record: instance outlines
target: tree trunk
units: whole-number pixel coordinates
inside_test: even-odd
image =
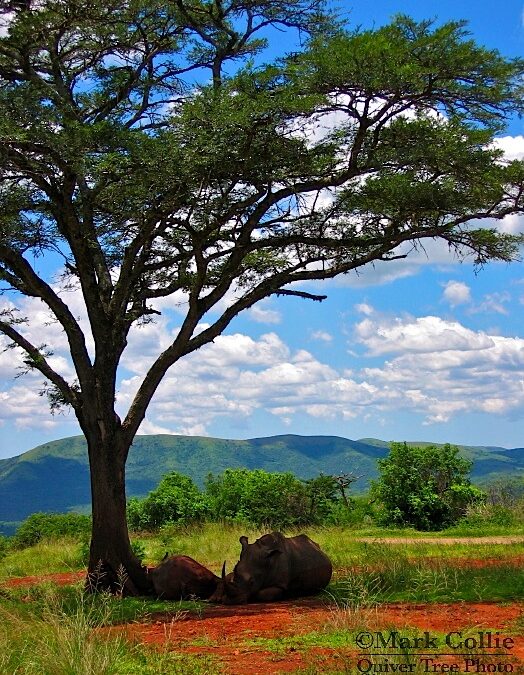
[[[91,591],[109,590],[113,593],[121,593],[127,595],[141,595],[150,593],[151,589],[146,570],[132,551],[130,543],[126,515],[125,472],[125,460],[128,452],[118,451],[116,442],[110,448],[99,444],[91,444],[88,438],[92,501],[92,533],[88,571],[86,586]]]

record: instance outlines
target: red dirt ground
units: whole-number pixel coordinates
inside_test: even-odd
[[[360,610],[357,614],[332,608],[319,598],[273,603],[261,603],[238,607],[208,606],[201,615],[187,612],[155,614],[144,623],[133,623],[111,628],[108,632],[124,632],[133,641],[183,653],[199,655],[210,654],[221,664],[221,672],[228,675],[271,675],[279,673],[298,672],[312,666],[320,673],[330,670],[357,674],[357,646],[348,638],[348,644],[336,649],[293,646],[292,637],[329,628],[354,630],[365,625],[366,630],[383,631],[415,629],[415,635],[424,635],[425,631],[443,633],[468,629],[500,631],[502,637],[516,634],[511,629],[513,623],[524,614],[524,603],[481,603],[425,604],[400,603],[384,604],[375,609]],[[51,581],[60,585],[77,582],[83,579],[85,572],[73,572],[36,577],[14,578],[4,583],[5,587],[21,587],[43,581]],[[515,645],[511,653],[515,672],[524,672],[524,637],[514,637]],[[278,653],[248,642],[252,639],[286,637],[290,639]],[[456,560],[458,565],[480,567],[500,564],[500,559],[461,559]],[[512,564],[523,564],[524,555],[503,559]]]
[[[424,631],[443,633],[477,627],[501,631],[500,636],[505,637],[504,631],[524,613],[524,603],[497,604],[493,603],[417,604],[399,603],[384,605],[375,610],[368,610],[353,619],[349,613],[337,612],[318,599],[304,599],[270,604],[261,603],[240,607],[209,607],[201,617],[190,614],[175,616],[169,613],[152,616],[149,623],[131,624],[111,630],[123,630],[130,639],[145,644],[168,647],[182,653],[209,654],[219,658],[223,671],[229,675],[257,675],[296,672],[315,664],[321,673],[324,668],[339,669],[345,672],[356,672],[357,646],[348,640],[348,645],[336,650],[311,648],[306,651],[292,646],[292,641],[277,654],[245,642],[255,638],[271,638],[296,636],[326,627],[354,629],[361,625],[372,631],[401,630],[411,628],[418,629],[415,635],[424,635]],[[515,638],[514,658],[524,661],[524,639]]]

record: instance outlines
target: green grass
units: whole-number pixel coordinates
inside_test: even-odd
[[[0,562],[0,582],[7,578],[47,574],[80,570],[82,566],[80,547],[79,541],[69,538],[63,538],[57,541],[51,541],[45,540],[29,548],[18,550],[11,550]]]
[[[396,529],[395,534],[415,539],[412,543],[385,545],[373,539],[393,535],[391,530],[355,530],[339,527],[306,529],[306,533],[326,551],[333,561],[336,577],[325,593],[326,602],[332,605],[332,617],[323,630],[306,635],[269,641],[257,640],[255,645],[282,655],[289,649],[305,650],[315,647],[330,649],[338,654],[336,669],[316,655],[308,660],[309,675],[354,672],[354,660],[347,655],[354,631],[369,622],[382,603],[394,601],[430,602],[443,601],[516,600],[524,597],[524,568],[509,564],[509,557],[524,554],[524,544],[457,544],[425,543],[416,540],[428,534]],[[159,651],[131,643],[121,635],[108,636],[103,626],[147,620],[157,612],[169,612],[175,621],[187,612],[205,612],[203,603],[164,602],[153,599],[84,595],[82,583],[60,588],[49,582],[22,588],[0,588],[0,673],[8,675],[86,675],[115,674],[160,675],[166,673],[196,675],[221,672],[211,659],[173,653],[169,648]],[[144,545],[147,564],[156,564],[166,552],[190,555],[218,573],[224,558],[230,570],[240,554],[239,536],[246,534],[252,542],[264,532],[238,525],[207,524],[193,529],[165,529],[159,534],[134,536]],[[81,545],[76,541],[64,539],[56,542],[42,542],[28,549],[9,552],[0,562],[0,582],[15,576],[37,575],[81,569]],[[468,567],[466,560],[457,565],[457,558],[501,558],[500,564],[486,568]],[[369,541],[356,541],[356,537],[370,535]]]
[[[441,544],[437,535],[434,543],[426,543],[418,540],[429,535],[411,530],[395,530],[375,529],[355,530],[338,526],[309,528],[303,530],[327,552],[336,569],[377,563],[390,556],[393,546],[396,556],[411,558],[429,557],[442,559],[463,557],[478,558],[506,557],[524,554],[524,543],[507,545],[497,544]],[[139,533],[133,535],[133,540],[140,542],[145,548],[145,564],[156,565],[166,553],[190,555],[219,575],[224,559],[229,571],[238,559],[240,552],[239,536],[247,535],[252,542],[265,531],[236,524],[209,523],[200,527],[184,528],[165,528],[157,534]],[[82,570],[82,548],[79,542],[66,538],[58,541],[43,541],[33,547],[21,550],[11,550],[0,562],[0,581],[13,577]],[[383,544],[375,540],[386,537],[413,538],[413,543]],[[484,533],[476,529],[471,534],[477,537]],[[357,541],[362,537],[366,537],[368,541]],[[287,532],[290,536],[298,532]]]
[[[201,675],[219,672],[211,660],[173,653],[168,649],[159,651],[129,642],[122,633],[109,635],[101,629],[115,620],[117,599],[103,595],[94,597],[83,593],[81,588],[63,589],[41,586],[34,589],[22,604],[16,597],[3,597],[0,602],[0,672],[6,674],[47,675],[163,675],[168,672],[177,675]],[[127,618],[125,610],[120,617]]]
[[[367,565],[357,570],[350,570],[330,584],[326,592],[328,598],[340,604],[350,606],[372,606],[380,603],[404,601],[410,602],[503,601],[512,601],[524,598],[524,567],[501,562],[500,565],[481,568],[452,565],[445,560],[438,560],[429,565],[423,560],[412,560],[396,555],[392,556],[379,567]]]

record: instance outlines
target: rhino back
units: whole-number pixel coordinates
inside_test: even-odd
[[[219,578],[204,566],[188,556],[181,555],[169,557],[149,572],[156,594],[164,599],[178,599],[194,595],[204,599],[208,598],[216,589]]]
[[[305,535],[300,535],[286,539],[286,556],[288,567],[288,580],[287,591],[292,592],[306,592],[319,590],[325,588],[331,579],[332,571],[332,564],[328,557],[315,542]]]

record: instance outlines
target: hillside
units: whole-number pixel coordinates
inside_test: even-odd
[[[178,471],[192,477],[201,486],[209,472],[217,474],[230,467],[262,468],[268,471],[291,471],[303,479],[323,473],[353,472],[364,477],[353,486],[360,492],[367,490],[370,480],[377,475],[376,460],[388,454],[388,443],[375,439],[351,440],[339,437],[286,435],[245,440],[234,440],[166,435],[137,436],[130,453],[127,466],[127,496],[141,496],[147,494],[166,472]],[[19,522],[34,511],[50,511],[88,510],[90,501],[89,478],[85,439],[81,435],[41,445],[17,457],[0,460],[0,531],[9,532]],[[508,449],[493,447],[462,447],[463,454],[474,461],[472,476],[474,481],[481,483],[500,475],[524,475],[524,448]]]

